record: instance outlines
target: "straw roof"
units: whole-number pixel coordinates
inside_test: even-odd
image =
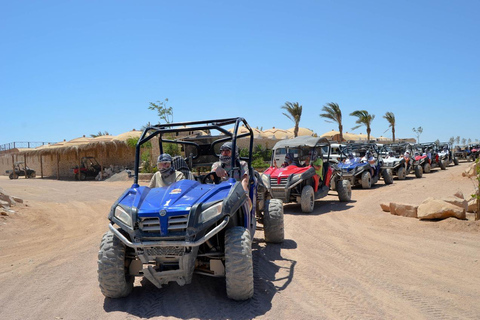
[[[93,143],[105,141],[112,141],[114,138],[114,136],[110,135],[102,135],[92,138],[90,142]]]
[[[298,129],[298,136],[311,136],[315,133],[311,130],[306,128],[300,127]],[[294,127],[289,129],[288,128],[287,132],[291,133],[293,136],[295,128]]]
[[[339,135],[340,133],[341,132],[332,129],[332,130],[325,133],[320,136],[320,137],[331,138],[335,136],[335,135]]]
[[[377,138],[377,141],[390,141],[391,139],[387,137],[385,137],[381,136]]]
[[[91,142],[89,141],[92,141],[92,138],[88,138],[84,136],[82,137],[76,138],[68,141],[68,142],[64,143],[67,145],[71,145],[84,144]]]
[[[359,133],[361,134],[357,134],[357,140],[365,140],[365,142],[368,138],[368,135],[367,134]],[[370,140],[375,140],[376,138],[374,136],[370,135]]]
[[[273,127],[272,129],[264,130],[263,133],[264,137],[274,139],[284,139],[293,138],[293,133],[291,133],[286,130],[280,129]]]
[[[99,136],[93,138],[89,138],[84,136],[67,141],[62,141],[52,145],[48,144],[32,149],[22,150],[22,153],[33,155],[39,155],[57,153],[65,153],[75,151],[88,150],[97,148],[101,146],[105,148],[110,145],[116,147],[120,144],[125,144],[129,138],[141,137],[142,131],[133,130],[116,136],[107,135]]]
[[[346,132],[344,133],[343,134],[343,139],[347,141],[351,141],[350,140],[354,141],[358,140],[358,139],[357,135],[352,133]]]
[[[263,132],[258,129],[254,128],[251,128],[253,132],[254,138],[262,138],[263,136]],[[244,126],[240,126],[238,131],[237,134],[249,133],[247,132],[249,132],[247,128]],[[230,128],[232,129],[228,129],[228,131],[233,133],[234,128]]]
[[[132,131],[129,131],[118,135],[113,138],[113,140],[121,141],[122,142],[126,142],[128,139],[133,138],[140,138],[142,131],[137,130],[133,129]]]

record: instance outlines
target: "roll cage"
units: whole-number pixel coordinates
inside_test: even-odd
[[[237,149],[237,139],[242,138],[249,138],[249,150],[248,157],[240,157],[241,160],[247,161],[249,170],[251,170],[254,134],[252,129],[243,117],[232,118],[161,124],[156,125],[145,128],[136,145],[135,156],[134,181],[134,186],[138,186],[141,146],[158,136],[158,141],[160,153],[164,153],[164,143],[178,144],[182,146],[186,160],[191,170],[195,167],[210,165],[214,162],[218,161],[220,153],[219,148],[225,142],[232,141],[232,150]],[[235,157],[232,157],[232,171],[229,173],[232,178],[235,171],[240,171],[240,166],[235,161]],[[247,132],[240,133],[240,125],[247,129]],[[228,130],[227,127],[233,125],[233,131]],[[218,131],[219,135],[212,135],[212,132]],[[255,176],[250,172],[250,180]]]

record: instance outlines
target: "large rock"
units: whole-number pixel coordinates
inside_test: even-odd
[[[475,213],[477,209],[477,199],[473,198],[468,201],[468,203],[467,212],[471,213]]]
[[[395,203],[391,202],[389,208],[390,206],[390,212],[391,214],[400,216],[417,218],[417,206],[405,204],[397,203]]]
[[[423,220],[430,220],[445,219],[451,217],[455,217],[462,220],[466,220],[466,210],[454,204],[441,200],[430,198],[428,198],[418,206],[417,213],[418,219]]]
[[[4,201],[8,203],[8,206],[10,206],[14,205],[14,203],[13,199],[9,196],[5,194],[1,193],[0,194],[0,201]]]
[[[458,191],[454,194],[454,197],[462,199],[465,199],[463,193],[464,192]]]
[[[386,212],[390,212],[390,203],[380,203],[380,205],[383,211]]]
[[[466,168],[462,174],[462,176],[467,177],[472,177],[476,175],[478,163],[474,163],[472,164]]]
[[[456,197],[446,197],[441,199],[446,202],[457,206],[465,210],[465,212],[468,208],[468,203],[465,199],[461,199]]]

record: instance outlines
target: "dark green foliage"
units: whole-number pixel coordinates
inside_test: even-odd
[[[271,158],[272,154],[272,150],[266,148],[260,145],[256,145],[254,148],[252,155],[252,165],[255,169],[260,168],[268,168]],[[250,151],[246,148],[242,148],[239,152],[241,157],[248,157]]]

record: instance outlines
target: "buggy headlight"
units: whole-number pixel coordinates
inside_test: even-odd
[[[262,174],[261,177],[263,183],[268,190],[270,187],[270,176],[268,175]]]
[[[126,225],[130,227],[132,227],[132,218],[130,214],[123,208],[120,206],[116,206],[114,213],[114,216],[119,220]]]
[[[200,213],[198,221],[200,223],[204,223],[220,215],[222,211],[223,202],[222,201],[208,208],[202,212]]]

